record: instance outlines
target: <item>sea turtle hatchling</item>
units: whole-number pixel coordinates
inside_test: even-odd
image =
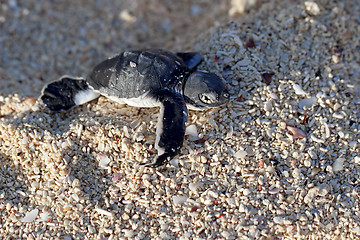
[[[101,95],[119,103],[140,107],[161,107],[157,125],[155,147],[159,153],[154,162],[142,164],[149,167],[157,167],[164,164],[180,152],[185,133],[185,123],[187,119],[187,108],[198,110],[219,106],[226,103],[229,99],[229,94],[223,81],[214,74],[203,71],[195,71],[196,66],[201,62],[202,56],[197,53],[175,53],[158,49],[153,50],[126,51],[104,61],[97,65],[86,79],[65,76],[45,86],[39,100],[51,111],[67,110],[75,106],[83,104],[97,98]]]

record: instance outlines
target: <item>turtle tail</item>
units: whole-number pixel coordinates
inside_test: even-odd
[[[97,98],[100,94],[94,91],[92,87],[90,87],[84,78],[76,78],[67,76],[63,76],[58,80],[54,81],[45,86],[39,99],[46,107],[52,111],[56,111],[67,110],[79,105],[83,104]]]

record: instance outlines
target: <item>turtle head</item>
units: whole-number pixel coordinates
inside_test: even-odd
[[[204,109],[219,106],[228,102],[229,98],[229,93],[225,85],[224,81],[222,80],[215,74],[201,71],[195,71],[189,75],[184,87],[184,92],[185,100],[191,109]]]

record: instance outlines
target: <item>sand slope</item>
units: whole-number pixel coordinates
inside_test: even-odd
[[[359,148],[360,90],[359,1],[344,1],[338,4],[325,0],[313,2],[283,1],[258,3],[245,13],[229,18],[228,11],[237,1],[212,5],[203,0],[185,4],[154,1],[92,2],[79,1],[65,2],[11,1],[0,4],[1,47],[0,66],[0,222],[0,239],[214,239],[360,239],[359,203],[360,152]],[[138,165],[155,157],[154,143],[158,109],[141,109],[120,105],[102,98],[64,113],[50,113],[39,106],[36,99],[43,85],[64,74],[83,76],[99,61],[125,48],[164,47],[173,50],[196,50],[204,53],[205,62],[199,68],[215,72],[226,80],[233,98],[227,106],[202,112],[189,111],[190,134],[186,136],[181,154],[164,168],[149,170]],[[209,26],[215,26],[209,31],[204,30]]]

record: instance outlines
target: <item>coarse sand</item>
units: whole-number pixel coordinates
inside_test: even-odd
[[[160,0],[118,1],[64,1],[9,0],[0,2],[0,226],[0,239],[277,239],[360,239],[360,14],[360,0],[275,1],[173,1]],[[187,133],[181,153],[163,168],[151,169],[138,166],[157,156],[154,147],[158,108],[138,108],[117,104],[103,97],[66,112],[52,113],[42,108],[36,100],[45,84],[65,74],[85,77],[92,67],[100,61],[126,49],[153,48],[157,47],[177,51],[200,51],[204,56],[204,61],[198,68],[217,73],[227,82],[232,100],[225,106],[204,111],[189,111]]]

